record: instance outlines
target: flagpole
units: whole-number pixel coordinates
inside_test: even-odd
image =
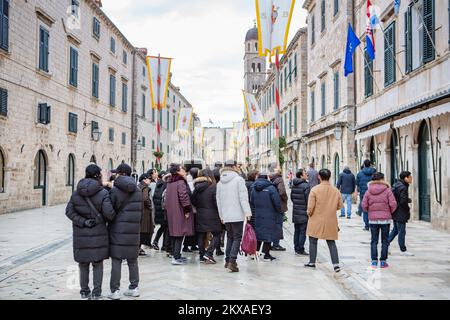
[[[377,89],[377,92],[380,92],[380,89],[374,76],[373,71],[369,68],[370,73],[373,80]],[[368,64],[368,60],[367,59],[364,51],[362,49],[360,45],[359,47],[360,49],[364,59],[366,63],[367,64]]]
[[[423,26],[427,33],[427,35],[432,44],[433,47],[438,57],[440,56],[436,48],[435,43],[425,23],[422,15],[418,8],[415,6],[415,2],[413,2],[412,5],[416,10],[421,20]]]
[[[161,132],[161,125],[160,121],[161,103],[160,104],[161,99],[160,95],[161,89],[161,61],[160,54],[158,54],[158,60],[157,81],[157,153],[161,152],[160,148],[160,144],[161,136],[160,138]],[[160,167],[160,158],[157,158],[156,162],[158,167]]]
[[[277,47],[275,55],[276,73],[275,78],[276,76],[276,88],[275,90],[276,100],[275,117],[276,135],[277,144],[276,149],[276,160],[277,166],[279,169],[280,165],[280,155],[279,157],[280,150],[279,146],[280,138],[280,130],[279,126],[280,116],[280,98],[279,91],[280,81],[279,77],[280,73],[279,52],[279,49]]]

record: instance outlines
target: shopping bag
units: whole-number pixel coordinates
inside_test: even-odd
[[[257,247],[257,243],[256,234],[252,226],[248,223],[245,226],[244,234],[242,239],[241,246],[241,250],[242,252],[247,254],[248,255],[256,255]]]

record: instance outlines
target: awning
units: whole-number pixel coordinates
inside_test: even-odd
[[[383,133],[389,130],[390,130],[391,126],[390,123],[388,123],[381,126],[356,134],[355,138],[356,140],[360,140],[373,136]]]
[[[450,112],[450,103],[447,103],[442,105],[422,111],[403,118],[396,121],[394,121],[394,128],[398,128],[401,127],[417,122],[421,121],[425,119],[435,117],[440,115],[445,114]]]

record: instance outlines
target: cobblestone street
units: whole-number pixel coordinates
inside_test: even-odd
[[[362,221],[357,215],[350,220],[340,219],[341,230],[338,245],[342,269],[341,273],[335,274],[332,270],[326,242],[319,241],[318,270],[306,270],[302,265],[307,262],[307,257],[298,257],[293,254],[292,239],[293,225],[285,222],[285,239],[281,244],[287,247],[287,252],[274,253],[278,259],[271,263],[250,261],[243,257],[239,257],[240,273],[233,274],[224,269],[221,261],[216,265],[199,264],[196,254],[187,254],[190,262],[185,266],[172,266],[165,254],[148,250],[149,255],[139,259],[141,299],[263,299],[406,299],[450,299],[450,234],[434,230],[426,223],[413,222],[408,225],[407,241],[408,249],[416,256],[408,257],[400,256],[397,243],[391,245],[390,269],[373,271],[368,268],[370,257],[370,234],[362,230]],[[72,300],[79,299],[78,274],[77,264],[73,261],[72,250],[71,223],[64,215],[65,205],[8,214],[0,216],[0,299],[39,299]],[[109,282],[110,260],[105,262],[103,294],[109,294]],[[121,289],[126,289],[128,274],[124,264]]]

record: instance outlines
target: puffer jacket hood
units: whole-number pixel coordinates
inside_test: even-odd
[[[200,178],[196,178],[193,183],[194,183],[194,187],[195,191],[199,192],[200,193],[204,191],[209,187],[209,183],[207,178],[205,177],[198,177]]]
[[[103,186],[100,185],[99,181],[89,178],[85,178],[87,179],[83,179],[78,183],[77,188],[78,194],[82,196],[83,197],[91,197],[93,196],[103,189]]]
[[[364,167],[361,171],[364,175],[372,177],[373,175],[376,171],[376,169],[372,167]]]
[[[292,183],[293,183],[294,186],[297,186],[304,182],[306,182],[306,180],[299,178],[294,178]]]
[[[257,179],[254,184],[254,186],[255,190],[260,191],[261,191],[270,186],[273,185],[271,182],[265,179]]]
[[[350,169],[344,169],[343,172],[347,174],[351,174],[352,173]]]
[[[135,181],[132,177],[126,176],[119,176],[114,182],[114,186],[118,188],[120,190],[127,193],[131,193],[136,192],[138,188]]]
[[[234,170],[231,168],[225,168],[221,170],[221,174],[220,181],[225,184],[229,183],[231,181],[237,177],[240,177],[238,173]]]
[[[387,189],[390,188],[389,184],[383,181],[372,181],[368,183],[368,192],[372,195],[378,195],[382,193]]]

